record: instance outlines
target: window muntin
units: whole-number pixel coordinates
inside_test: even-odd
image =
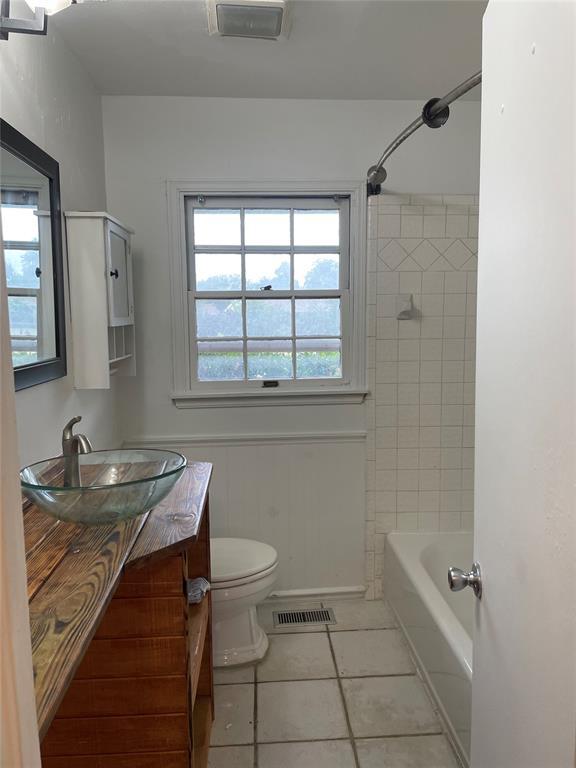
[[[348,356],[349,268],[349,199],[328,197],[286,198],[203,198],[189,196],[186,200],[189,308],[191,339],[191,379],[200,385],[204,383],[244,382],[247,386],[261,386],[265,380],[277,381],[282,388],[301,385],[346,383],[345,372]]]

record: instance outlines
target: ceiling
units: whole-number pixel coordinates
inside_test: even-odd
[[[486,2],[477,0],[292,0],[291,31],[288,40],[270,41],[209,36],[205,0],[109,0],[74,5],[50,19],[75,51],[103,94],[262,98],[361,99],[423,99],[442,95],[481,67],[481,24]],[[480,99],[479,88],[469,98]]]

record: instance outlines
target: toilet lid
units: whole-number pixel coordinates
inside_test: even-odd
[[[211,581],[216,582],[225,582],[240,579],[265,571],[277,562],[277,551],[271,546],[264,543],[246,539],[228,538],[212,538],[211,543]]]

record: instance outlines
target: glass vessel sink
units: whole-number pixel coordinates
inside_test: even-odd
[[[187,464],[185,457],[173,451],[150,449],[135,450],[134,449],[97,451],[69,456],[59,456],[27,466],[20,471],[21,484],[24,495],[39,508],[60,520],[91,525],[109,524],[140,515],[157,505],[169,492],[181,476]],[[70,477],[76,479],[70,484]]]

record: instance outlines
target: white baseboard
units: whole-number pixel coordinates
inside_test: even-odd
[[[357,586],[339,587],[323,587],[307,589],[279,590],[272,592],[268,599],[276,601],[294,601],[331,599],[354,599],[363,598],[366,591],[366,587],[362,585]]]

